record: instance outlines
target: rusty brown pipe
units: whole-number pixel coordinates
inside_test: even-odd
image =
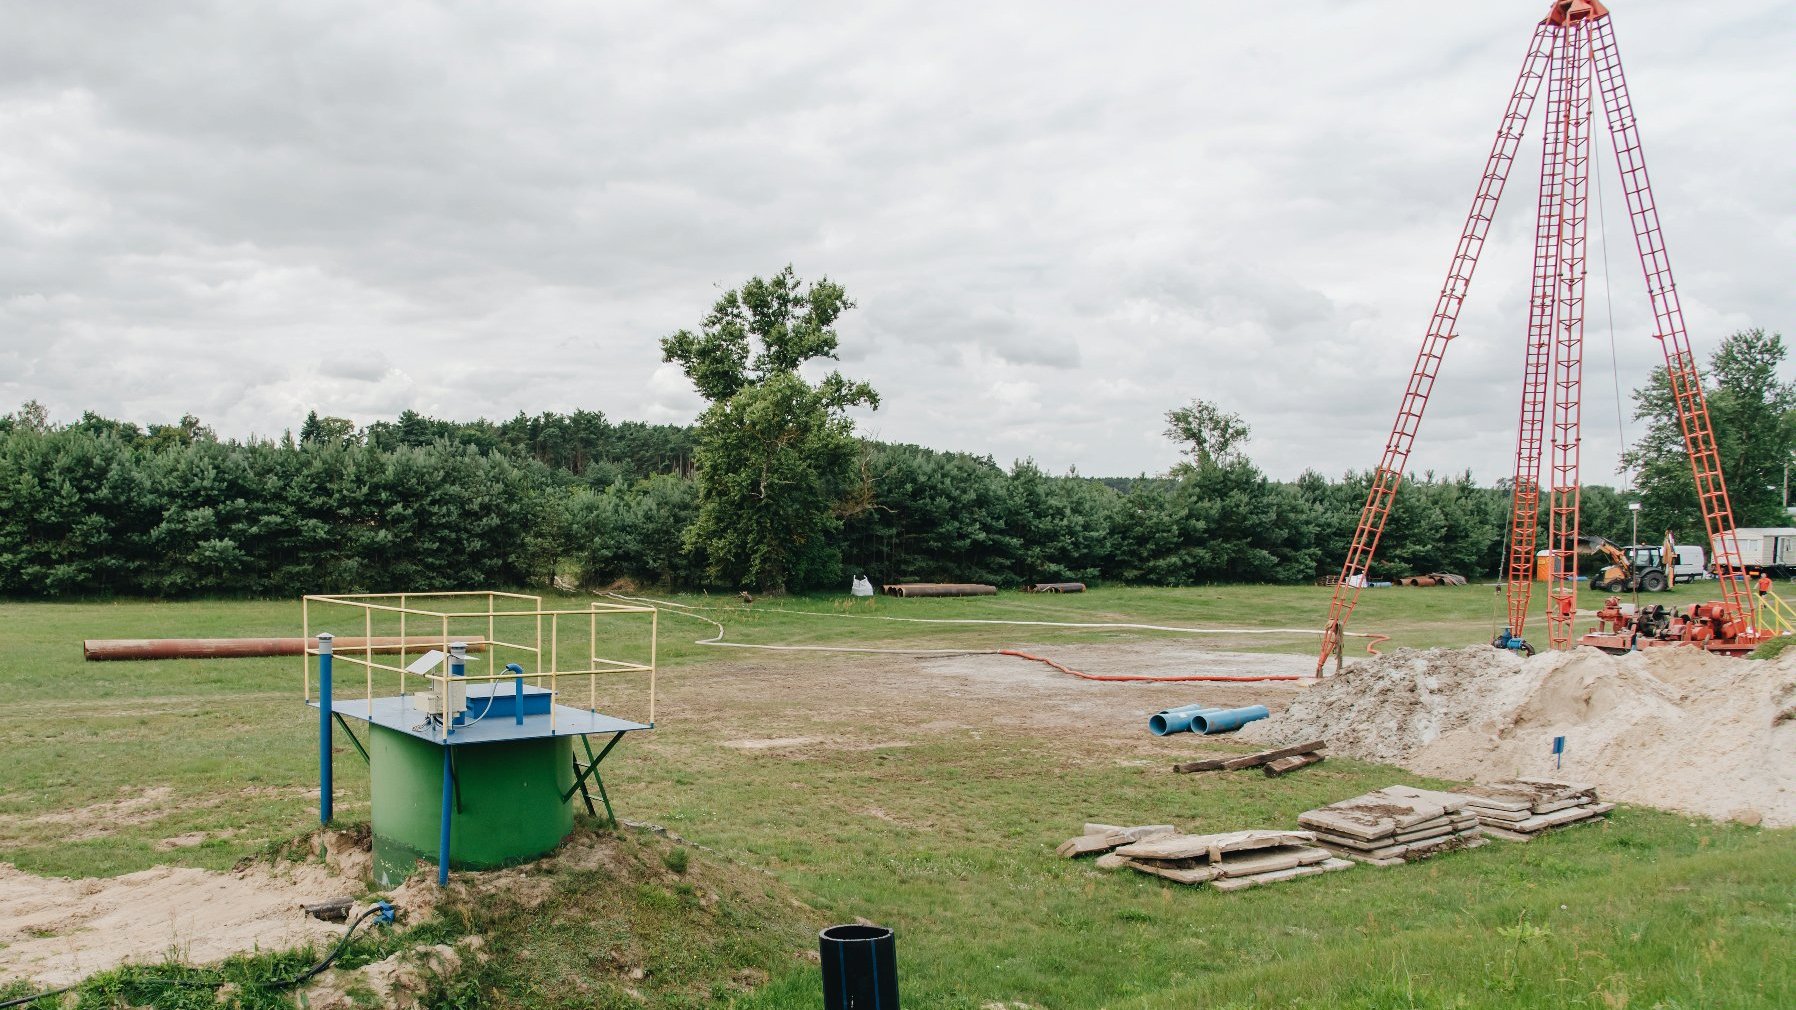
[[[84,659],[88,661],[273,657],[302,655],[312,640],[293,638],[193,638],[85,640],[83,644]],[[335,639],[335,651],[340,654],[366,653],[389,654],[444,646],[442,636],[339,637]],[[470,651],[479,651],[486,643],[481,636],[453,636],[452,641],[467,643]]]

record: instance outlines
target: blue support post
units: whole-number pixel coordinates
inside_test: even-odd
[[[320,686],[319,731],[320,790],[320,822],[327,825],[333,817],[333,779],[332,756],[333,741],[332,718],[332,665],[333,635],[327,632],[318,634]]]
[[[453,809],[453,773],[450,747],[446,744],[442,747],[443,759],[441,809],[441,821],[439,847],[439,862],[437,880],[439,886],[446,886],[448,880],[451,838],[451,820]]]

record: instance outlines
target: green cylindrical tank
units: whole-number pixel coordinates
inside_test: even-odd
[[[573,787],[572,736],[562,736],[451,747],[460,803],[451,816],[450,869],[489,869],[537,858],[554,849],[573,829],[573,805],[562,798]],[[378,724],[369,725],[374,869],[379,885],[394,886],[416,871],[419,860],[436,865],[441,825],[443,746]]]

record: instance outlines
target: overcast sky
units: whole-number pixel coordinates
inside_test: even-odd
[[[481,3],[6,3],[0,43],[0,411],[33,397],[65,421],[87,409],[149,423],[195,413],[225,436],[280,434],[314,409],[368,423],[410,408],[454,419],[595,408],[614,418],[687,423],[701,403],[675,367],[660,363],[657,337],[696,323],[721,289],[783,266],[841,281],[860,305],[841,325],[843,370],[876,385],[885,406],[859,420],[868,435],[1102,475],[1164,471],[1177,457],[1161,434],[1164,410],[1199,396],[1249,420],[1252,457],[1277,477],[1374,465],[1542,0],[1426,5],[1390,0],[1288,0],[1282,3]],[[1796,8],[1787,0],[1615,0],[1615,23],[1698,356],[1735,328],[1760,325],[1792,335],[1796,247]],[[1539,122],[1534,123],[1411,464],[1496,479],[1510,468],[1528,278]],[[1623,396],[1659,357],[1610,153],[1599,148]],[[1585,453],[1587,481],[1612,483],[1617,436],[1601,244],[1593,246]]]

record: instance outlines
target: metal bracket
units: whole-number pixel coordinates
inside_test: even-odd
[[[596,756],[592,752],[589,737],[582,735],[581,742],[589,760],[583,767],[576,757],[573,765],[576,776],[575,784],[563,794],[563,803],[568,802],[576,792],[581,792],[590,815],[597,816],[590,794],[586,788],[586,780],[590,777],[598,787],[608,818],[615,828],[618,823],[601,776],[598,771],[599,766],[625,734],[619,730]]]
[[[371,764],[370,754],[366,748],[356,736],[340,713],[332,712],[333,716],[337,725],[341,728],[365,763]]]

